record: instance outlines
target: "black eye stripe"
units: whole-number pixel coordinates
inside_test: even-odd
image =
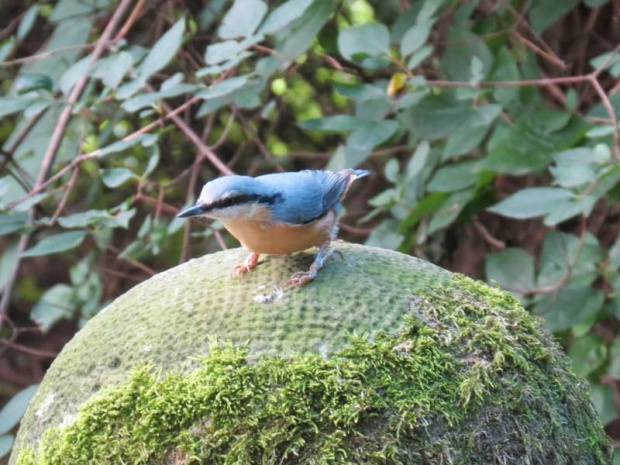
[[[230,197],[207,204],[202,205],[204,211],[208,211],[218,209],[223,209],[239,205],[253,202],[268,205],[272,205],[281,201],[281,194],[276,194],[271,196],[267,196],[258,194],[244,194]]]

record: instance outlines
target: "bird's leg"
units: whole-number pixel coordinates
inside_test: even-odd
[[[253,252],[246,258],[245,263],[237,265],[232,269],[232,273],[240,280],[242,275],[250,271],[257,265],[259,258],[260,254],[256,253],[257,252]]]
[[[309,270],[304,272],[296,272],[286,281],[285,286],[292,284],[295,285],[302,286],[314,280],[318,272],[324,265],[327,260],[334,255],[337,254],[342,258],[344,257],[341,251],[336,249],[328,250],[329,242],[328,242],[321,246],[317,255]]]

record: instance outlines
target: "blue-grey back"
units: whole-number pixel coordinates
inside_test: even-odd
[[[272,187],[282,194],[281,200],[272,206],[274,219],[294,224],[301,224],[310,222],[321,217],[332,209],[340,210],[341,206],[340,200],[351,181],[352,171],[346,170],[337,172],[313,170],[304,170],[306,171],[271,174],[257,177],[256,179]]]

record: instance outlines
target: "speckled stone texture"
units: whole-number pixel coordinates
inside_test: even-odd
[[[333,256],[314,282],[302,288],[280,288],[293,272],[309,269],[316,252],[312,250],[288,256],[263,256],[255,269],[240,281],[230,275],[232,267],[245,259],[248,253],[238,248],[195,259],[155,276],[118,298],[95,317],[68,343],[50,368],[23,421],[16,448],[33,445],[47,428],[71,422],[80,406],[101,389],[126,380],[133,367],[143,362],[152,362],[164,372],[192,370],[197,364],[195,360],[208,352],[213,337],[248,344],[253,355],[268,354],[285,355],[293,351],[317,350],[326,355],[340,348],[351,332],[373,334],[380,330],[397,331],[404,315],[413,311],[415,291],[430,285],[448,282],[451,274],[425,261],[388,250],[335,242],[343,257]]]

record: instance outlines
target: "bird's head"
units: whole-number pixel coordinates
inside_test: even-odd
[[[278,201],[279,194],[267,185],[252,177],[235,175],[219,177],[207,183],[202,190],[195,206],[186,209],[177,215],[180,219],[195,216],[204,216],[219,219],[223,219],[250,216],[255,209],[260,206],[269,206]]]

